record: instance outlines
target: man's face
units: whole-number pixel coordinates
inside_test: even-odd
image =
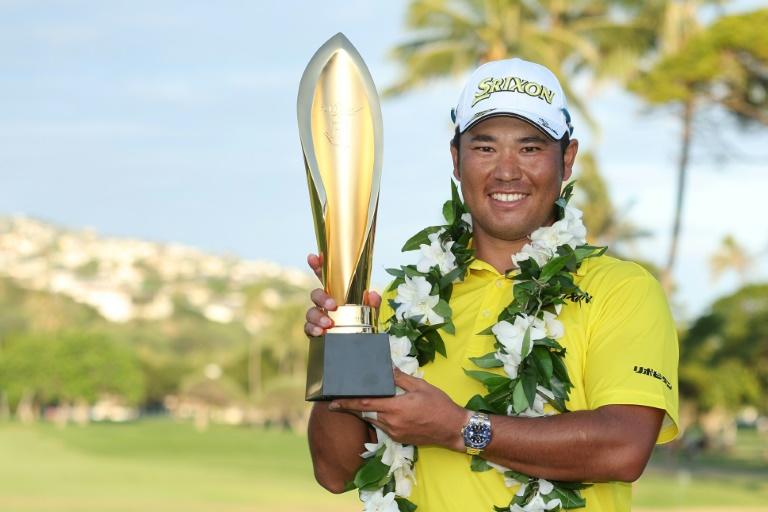
[[[498,116],[482,121],[463,134],[460,139],[460,151],[451,145],[455,178],[460,181],[463,197],[473,217],[474,236],[487,240],[521,241],[526,238],[536,229],[554,222],[554,204],[561,191],[562,180],[570,177],[578,145],[577,141],[573,140],[563,156],[559,141],[552,141],[536,128],[524,121],[512,117]]]

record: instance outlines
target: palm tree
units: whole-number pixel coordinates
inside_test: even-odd
[[[743,15],[723,17],[709,27],[699,28],[695,10],[702,2],[671,2],[666,14],[668,28],[662,31],[661,53],[651,67],[631,82],[629,89],[652,105],[674,105],[677,109],[681,126],[674,217],[669,249],[662,278],[665,289],[670,290],[680,237],[687,177],[697,113],[718,106],[733,116],[743,125],[758,123],[768,126],[768,102],[765,97],[768,90],[768,37],[764,28],[768,18],[768,11],[762,10]]]
[[[735,271],[739,276],[743,284],[746,279],[748,272],[754,267],[755,259],[732,235],[726,235],[722,240],[720,246],[710,258],[710,270],[713,281],[718,280],[721,275],[730,269]]]
[[[648,47],[650,25],[646,26],[616,21],[612,11],[613,4],[626,2],[545,0],[537,3],[521,0],[413,0],[407,9],[406,26],[414,31],[414,38],[395,47],[391,54],[402,66],[402,76],[384,92],[389,95],[400,94],[437,78],[459,75],[483,62],[516,56],[545,65],[557,75],[572,106],[581,113],[591,128],[596,131],[596,125],[583,101],[575,92],[567,79],[583,71],[597,78],[623,73],[632,68],[631,63]]]

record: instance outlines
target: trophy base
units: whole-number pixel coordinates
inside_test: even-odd
[[[389,338],[387,334],[357,333],[335,333],[329,332],[322,336],[310,338],[309,345],[306,396],[306,401],[326,401],[338,398],[363,397],[386,397],[395,395],[394,378],[391,361]]]

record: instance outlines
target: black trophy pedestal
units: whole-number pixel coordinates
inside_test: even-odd
[[[395,390],[388,335],[383,333],[376,334],[368,333],[327,333],[323,336],[309,338],[309,345],[306,396],[306,401],[328,401],[336,398],[355,397],[379,397],[394,396]]]

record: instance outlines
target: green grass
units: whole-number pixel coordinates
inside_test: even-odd
[[[702,453],[691,459],[676,455],[667,449],[657,449],[646,472],[635,485],[633,491],[633,502],[636,506],[661,508],[706,507],[719,507],[730,510],[768,510],[768,437],[753,430],[740,431],[737,443],[727,454]]]
[[[46,424],[23,426],[16,424],[0,424],[0,512],[118,512],[159,511],[168,512],[337,511],[350,512],[360,510],[355,493],[334,497],[314,483],[305,437],[291,433],[243,428],[213,427],[205,432],[197,432],[191,425],[162,421],[143,421],[127,425],[100,424],[62,429]],[[683,462],[666,452],[657,453],[646,473],[635,486],[635,506],[674,510],[691,507],[710,510],[768,510],[768,469],[765,438],[748,431],[728,456],[703,455],[694,462]]]
[[[290,433],[239,428],[214,427],[205,432],[197,432],[191,425],[151,421],[128,425],[96,425],[58,429],[50,425],[21,426],[12,424],[0,425],[0,512],[131,512],[136,511],[233,512],[262,510],[294,512],[308,510],[357,510],[355,495],[334,496],[321,489],[314,481],[305,438]]]

